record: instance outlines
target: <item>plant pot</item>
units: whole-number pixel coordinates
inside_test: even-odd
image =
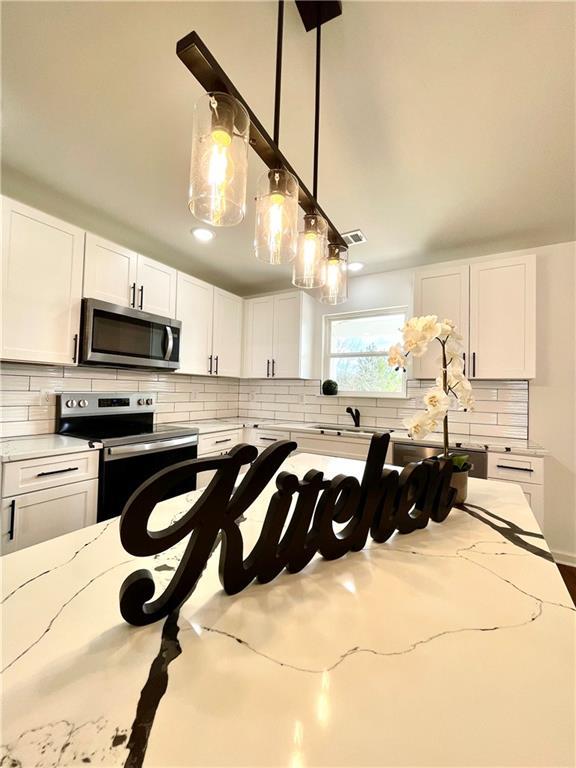
[[[461,472],[453,472],[450,483],[451,487],[455,488],[456,490],[455,504],[459,504],[464,503],[467,497],[468,487],[468,471]]]

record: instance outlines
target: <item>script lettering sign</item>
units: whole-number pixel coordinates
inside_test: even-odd
[[[122,545],[132,555],[145,557],[161,553],[189,536],[185,551],[170,583],[164,592],[154,600],[155,585],[151,573],[144,569],[134,572],[123,583],[120,594],[120,609],[125,621],[135,625],[146,625],[164,617],[184,602],[194,590],[221,533],[219,574],[224,590],[229,594],[236,594],[254,580],[263,583],[271,581],[284,569],[292,573],[302,570],[317,553],[329,561],[363,548],[369,535],[377,542],[385,542],[396,530],[403,534],[425,527],[429,521],[442,522],[449,514],[456,493],[450,486],[451,462],[432,460],[408,465],[401,472],[383,468],[390,435],[373,435],[361,482],[344,474],[327,480],[321,471],[309,470],[301,480],[294,474],[280,471],[276,478],[276,490],[271,498],[259,538],[246,558],[238,519],[259,496],[297,444],[290,441],[279,441],[258,455],[255,446],[240,444],[223,456],[185,461],[160,471],[137,489],[127,503],[119,523]],[[180,488],[202,471],[217,470],[214,478],[188,512],[171,526],[159,531],[148,531],[148,521],[157,503],[168,496],[174,487]],[[247,464],[251,465],[240,484],[235,488],[240,469]]]

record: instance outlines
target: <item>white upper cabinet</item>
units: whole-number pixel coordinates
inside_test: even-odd
[[[302,292],[297,291],[252,299],[245,302],[246,307],[244,352],[245,356],[244,373],[245,377],[264,378],[307,378],[311,376],[313,324],[314,320],[313,298]]]
[[[76,363],[77,357],[83,265],[84,231],[41,212],[7,198],[3,198],[2,282],[3,286],[1,356],[5,359],[69,365]]]
[[[240,297],[218,288],[214,288],[213,339],[212,349],[213,353],[213,373],[224,376],[237,377],[241,375],[242,355],[242,334],[243,312],[243,301]]]
[[[243,374],[249,378],[258,378],[271,377],[271,362],[273,355],[274,321],[274,296],[266,296],[245,301],[245,327],[244,350],[244,363]]]
[[[243,300],[239,297],[179,271],[177,280],[178,286],[177,295],[176,318],[182,322],[180,353],[181,365],[177,372],[189,374],[203,375],[207,374],[238,377],[241,373],[241,357]]]
[[[138,254],[87,232],[86,237],[84,271],[84,296],[108,302],[127,307],[135,306],[137,282]]]
[[[122,306],[138,308],[150,313],[171,318],[175,316],[176,306],[177,271],[173,268],[87,232],[85,251],[84,286],[83,295]]]
[[[468,349],[469,319],[469,266],[460,264],[441,268],[420,269],[416,271],[414,287],[414,316],[436,315],[441,319],[448,318],[454,321],[460,334],[464,340],[463,345],[467,363],[469,358]],[[415,378],[434,379],[439,375],[439,365],[437,361],[440,354],[440,344],[434,341],[426,354],[419,358],[412,358],[412,370]]]
[[[484,262],[473,262],[470,266],[470,349],[471,357],[469,372],[475,378],[497,378],[526,379],[535,377],[536,297],[536,255],[519,257],[506,257]]]
[[[136,307],[150,313],[171,318],[175,317],[176,307],[176,293],[177,273],[175,269],[140,254],[138,254],[138,284],[136,300]]]
[[[212,353],[213,319],[213,308],[214,286],[192,277],[182,272],[178,272],[177,283],[177,293],[176,318],[182,322],[182,326],[180,338],[180,364],[179,373],[205,375],[210,372],[210,357]]]

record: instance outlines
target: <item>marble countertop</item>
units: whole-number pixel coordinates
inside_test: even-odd
[[[44,457],[48,457],[99,449],[103,446],[98,442],[92,441],[56,434],[34,436],[17,438],[9,438],[0,440],[0,461],[7,462]]]
[[[310,768],[317,766],[574,766],[576,717],[574,692],[576,611],[519,486],[471,478],[467,510],[454,509],[445,522],[380,544],[370,542],[364,550],[329,563],[316,557],[305,570],[227,597],[219,586],[216,557],[211,558],[195,592],[178,612],[158,624],[138,628],[125,625],[118,611],[118,591],[126,575],[148,566],[162,591],[172,578],[185,542],[154,558],[133,559],[121,548],[115,519],[3,557],[3,632],[2,662],[3,714],[1,764],[16,766],[196,767],[231,766]],[[288,459],[282,468],[300,475],[314,466],[331,477],[341,472],[361,476],[365,463],[302,453]],[[248,512],[241,526],[247,550],[257,540],[269,497],[274,490],[272,483]],[[176,519],[187,506],[184,496],[162,503],[155,512],[157,525]]]
[[[549,451],[534,441],[517,439],[473,435],[461,436],[452,442],[450,446],[471,450],[486,450],[492,452],[509,452],[517,454],[543,457],[549,455]],[[304,422],[289,422],[282,420],[248,418],[244,417],[239,419],[234,419],[234,427],[268,428],[288,432],[292,431],[307,432],[314,434],[321,434],[321,430],[310,423]],[[438,433],[432,433],[423,440],[412,440],[404,430],[392,429],[391,434],[391,442],[401,442],[425,445],[442,443],[442,435]],[[334,430],[347,438],[369,440],[371,433],[360,433],[347,430],[346,425],[335,425]],[[221,428],[232,428],[232,424]],[[225,420],[221,420],[220,424],[226,424]],[[382,432],[388,431],[383,427]],[[328,418],[325,423],[330,423]]]

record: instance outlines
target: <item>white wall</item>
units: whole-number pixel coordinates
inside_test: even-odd
[[[398,270],[355,277],[349,281],[349,299],[344,305],[329,306],[316,302],[315,306],[316,310],[314,340],[314,363],[313,374],[315,378],[323,378],[322,371],[322,344],[324,315],[337,314],[362,310],[398,306],[406,306],[410,315],[412,310],[413,296],[413,270]]]

